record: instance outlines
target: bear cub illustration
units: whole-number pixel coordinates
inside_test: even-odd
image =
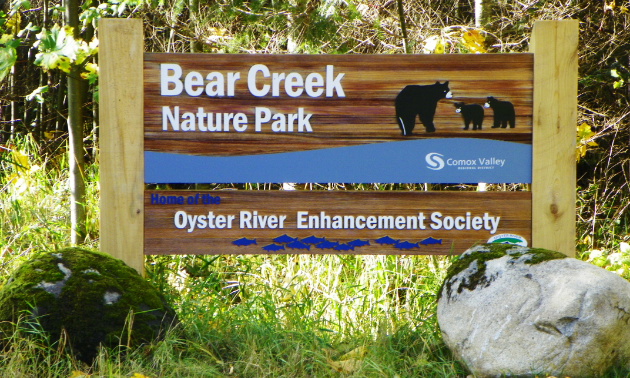
[[[509,122],[510,128],[515,128],[515,112],[513,104],[511,102],[498,100],[491,96],[489,96],[484,106],[486,108],[492,108],[494,113],[494,123],[492,128],[506,128]]]
[[[464,120],[465,125],[464,130],[468,130],[472,120],[473,126],[472,130],[481,130],[484,116],[484,110],[482,106],[477,104],[466,104],[462,102],[455,102],[454,105],[456,109],[455,112],[461,114]]]
[[[448,80],[440,85],[439,81],[431,85],[409,85],[403,88],[397,96],[395,101],[395,105],[397,121],[403,135],[407,136],[411,135],[414,128],[417,115],[427,131],[425,132],[435,132],[433,120],[435,114],[438,101],[445,98],[451,98],[452,94],[448,86]]]

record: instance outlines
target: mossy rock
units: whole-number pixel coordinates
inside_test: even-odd
[[[440,292],[436,310],[436,317],[444,343],[458,360],[476,377],[529,377],[545,375],[579,377],[599,377],[611,369],[627,366],[630,356],[630,283],[612,272],[550,250],[501,244],[476,245],[452,262]]]
[[[484,288],[492,283],[493,277],[486,276],[486,262],[501,258],[508,255],[510,259],[509,264],[522,263],[528,265],[533,265],[546,261],[567,258],[567,256],[559,252],[538,248],[528,248],[510,244],[490,243],[475,246],[467,250],[454,261],[448,269],[446,277],[438,293],[438,301],[444,293],[449,298],[451,297],[454,283],[456,283],[451,279],[466,270],[468,270],[467,274],[461,280],[456,280],[458,284],[456,289],[460,294],[463,289],[474,290],[479,286]]]
[[[62,330],[66,331],[73,351],[80,360],[90,363],[98,352],[99,344],[111,348],[121,345],[127,345],[128,341],[134,346],[150,342],[162,336],[166,329],[176,321],[176,314],[167,304],[161,294],[134,270],[121,261],[103,253],[77,248],[68,248],[52,252],[40,252],[17,268],[7,282],[0,290],[0,338],[4,339],[14,331],[13,326],[22,315],[31,320],[36,318],[43,330],[49,334],[52,342],[59,340]],[[130,338],[128,332],[131,312],[133,316],[132,328]]]

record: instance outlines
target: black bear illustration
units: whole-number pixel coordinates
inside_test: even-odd
[[[511,102],[498,100],[491,96],[489,96],[484,106],[487,108],[492,108],[494,113],[494,123],[492,128],[506,128],[509,122],[510,128],[515,128],[515,112],[513,104]]]
[[[395,105],[397,121],[401,130],[403,136],[407,136],[411,135],[415,125],[416,116],[419,116],[420,120],[425,127],[426,132],[434,132],[435,129],[433,121],[438,101],[444,98],[451,98],[452,94],[449,89],[447,81],[441,85],[439,81],[432,85],[409,85],[403,88],[396,98]]]
[[[461,113],[463,117],[465,125],[464,130],[468,130],[472,120],[473,126],[473,130],[481,130],[484,116],[484,111],[482,106],[477,104],[469,104],[467,105],[462,102],[455,102],[454,105],[456,109],[456,113]]]

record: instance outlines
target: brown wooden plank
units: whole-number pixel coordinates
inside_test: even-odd
[[[487,230],[435,230],[431,228],[430,213],[440,212],[443,218],[465,216],[468,211],[472,217],[487,215],[500,218],[498,227],[494,235],[507,233],[520,235],[530,242],[531,238],[531,192],[449,192],[359,191],[246,191],[223,190],[219,191],[145,191],[145,254],[255,254],[276,253],[391,254],[459,254],[475,243],[486,242],[493,234]],[[425,230],[375,229],[297,229],[297,211],[307,211],[309,215],[319,215],[322,211],[329,216],[390,216],[417,217],[421,212],[428,219],[424,221]],[[273,243],[273,239],[284,234],[302,239],[313,235],[342,243],[357,239],[369,240],[370,246],[357,247],[354,251],[336,251],[332,249],[318,249],[313,246],[308,250],[286,248],[280,251],[264,251],[262,247]],[[183,211],[188,215],[234,215],[233,227],[220,229],[198,228],[188,233],[188,225],[182,229],[175,227],[174,215],[179,211]],[[286,215],[283,229],[239,228],[241,211],[257,212],[261,216]],[[430,237],[441,240],[441,244],[424,245],[408,250],[400,250],[391,245],[378,245],[374,240],[385,236],[398,240],[415,243]],[[184,204],[163,205],[151,204],[151,195],[181,197]],[[243,237],[256,240],[257,245],[237,246],[231,243]],[[220,197],[220,204],[202,204],[202,195]],[[186,204],[188,196],[194,199],[199,194],[198,204]]]
[[[151,151],[184,152],[218,156],[286,152],[418,138],[471,137],[531,143],[533,54],[366,55],[258,55],[194,54],[145,54],[144,72],[146,149]],[[279,97],[254,97],[247,88],[248,69],[255,64],[265,64],[271,72],[298,72],[304,77],[314,71],[325,77],[325,65],[334,65],[334,74],[345,73],[341,83],[345,93],[345,98],[323,96],[312,98],[304,94],[295,98],[288,97],[281,88]],[[402,137],[396,119],[394,101],[401,89],[410,84],[428,85],[448,80],[454,98],[439,101],[434,119],[437,131],[427,134],[418,119],[412,136]],[[236,82],[234,97],[209,97],[204,94],[194,98],[184,94],[177,96],[161,96],[159,70],[160,63],[178,63],[183,71],[182,78],[190,71],[200,72],[204,78],[209,72],[239,72],[241,78]],[[248,129],[243,132],[215,132],[162,130],[162,106],[167,106],[172,112],[177,105],[181,114],[188,112],[195,114],[201,107],[205,113],[244,113],[248,120]],[[480,131],[463,130],[463,120],[460,114],[455,113],[454,102],[483,104],[490,95],[513,103],[517,116],[515,129],[492,130],[493,109],[485,109],[484,129]],[[312,133],[275,133],[270,130],[271,122],[264,125],[261,132],[254,132],[254,113],[256,107],[266,107],[273,113],[291,114],[302,108],[311,118]],[[258,85],[271,84],[271,79],[258,78]],[[218,143],[230,139],[229,149]]]

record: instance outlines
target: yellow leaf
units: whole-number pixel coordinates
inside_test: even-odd
[[[139,373],[134,373],[132,377],[131,375],[131,378],[149,378],[149,377]]]
[[[477,53],[485,53],[486,51],[483,44],[484,44],[485,38],[478,30],[473,29],[466,31],[462,34],[462,43],[470,52]]]
[[[584,122],[579,126],[577,128],[578,135],[579,139],[591,138],[589,137],[596,134],[595,133],[591,131],[591,126]]]
[[[63,28],[64,33],[65,31],[65,35],[72,36],[73,34],[73,30],[74,28],[68,25],[66,25]]]
[[[69,58],[64,56],[59,56],[59,59],[55,65],[55,67],[51,67],[51,68],[55,68],[57,67],[61,70],[66,73],[69,73],[70,71],[71,66]]]
[[[79,371],[74,370],[69,377],[70,378],[87,378],[91,376],[90,374]]]
[[[338,372],[349,374],[353,373],[360,369],[363,363],[362,360],[351,359],[340,361],[333,361],[327,358],[327,362],[332,368]]]
[[[462,36],[465,41],[468,42],[472,42],[476,44],[482,44],[486,38],[480,34],[478,30],[472,30],[466,31]]]
[[[484,37],[476,30],[471,30],[463,33],[462,36],[462,43],[470,52],[477,53],[485,53],[486,51],[483,45],[484,41]]]
[[[97,65],[93,63],[87,63],[85,66],[85,70],[91,73],[97,73],[98,69],[98,65]]]
[[[582,156],[583,158],[586,154],[587,150],[587,147],[584,143],[576,148],[576,161],[579,161]]]
[[[9,41],[13,39],[13,36],[9,34],[4,34],[0,36],[0,44],[4,44]]]
[[[579,161],[581,157],[585,155],[587,150],[587,146],[598,146],[597,143],[588,139],[590,139],[597,134],[591,131],[590,127],[587,123],[583,123],[577,127],[576,146],[576,161]]]
[[[339,358],[339,360],[358,359],[360,359],[364,357],[367,352],[367,348],[364,346],[360,346],[345,354]]]
[[[440,38],[437,43],[433,52],[435,54],[443,54],[445,51],[445,47],[442,39]]]
[[[54,138],[54,133],[52,132],[44,132],[43,135],[44,133],[44,138],[48,140],[50,140]]]
[[[7,183],[11,183],[19,178],[19,175],[15,173],[14,173],[10,175],[6,178]]]
[[[227,34],[227,30],[223,28],[209,27],[208,30],[210,35],[222,37],[226,35]]]
[[[23,172],[24,171],[28,170],[30,167],[29,158],[28,160],[28,155],[25,154],[16,150],[12,153],[16,169]]]
[[[20,12],[16,12],[15,14],[6,20],[5,25],[7,27],[8,27],[10,31],[11,29],[13,34],[17,34],[20,30],[21,16]]]

